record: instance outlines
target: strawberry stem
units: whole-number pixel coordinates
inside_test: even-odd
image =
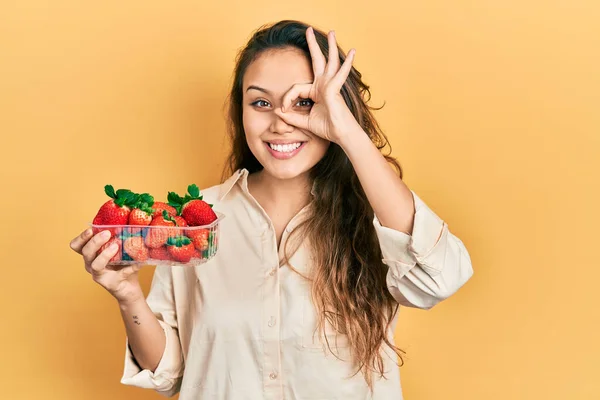
[[[116,204],[120,207],[127,206],[131,208],[136,208],[138,202],[142,199],[147,202],[151,197],[153,202],[153,197],[146,193],[142,195],[135,193],[128,189],[119,189],[115,192],[113,185],[104,185],[105,192],[110,198],[114,199],[115,204]]]
[[[167,241],[167,245],[172,246],[178,247],[182,247],[188,245],[192,243],[190,239],[186,236],[178,236],[176,237],[169,237]]]
[[[202,200],[203,198],[197,185],[196,184],[192,184],[187,187],[188,193],[183,197],[174,192],[168,192],[167,201],[168,199],[168,204],[176,209],[177,215],[181,215],[183,208],[185,204],[193,200]]]

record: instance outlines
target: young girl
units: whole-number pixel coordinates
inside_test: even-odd
[[[448,230],[447,224],[404,184],[399,163],[379,151],[389,144],[367,105],[369,89],[352,65],[354,50],[345,55],[337,46],[334,32],[323,33],[297,21],[283,21],[257,31],[238,56],[229,109],[232,148],[225,182],[202,191],[205,199],[227,217],[221,221],[219,251],[213,259],[195,268],[156,267],[149,295],[145,299],[137,278],[138,267],[127,267],[117,271],[105,267],[117,249],[108,249],[95,256],[108,237],[86,231],[71,241],[72,249],[83,255],[87,271],[118,300],[128,339],[122,383],[155,390],[169,397],[179,392],[180,400],[203,399],[345,399],[402,399],[399,371],[402,350],[394,344],[393,331],[397,321],[399,305],[428,309],[456,292],[473,274],[470,257],[462,242]]]

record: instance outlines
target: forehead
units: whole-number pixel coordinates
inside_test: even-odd
[[[244,94],[248,85],[255,85],[268,90],[274,94],[283,95],[292,86],[297,83],[309,83],[313,81],[312,65],[309,59],[301,50],[294,48],[288,48],[284,49],[277,49],[264,52],[248,66],[243,81],[243,88]]]

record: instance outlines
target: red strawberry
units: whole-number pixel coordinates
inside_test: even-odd
[[[195,230],[187,230],[186,235],[191,239],[195,246],[195,248],[202,251],[208,249],[208,245],[209,229],[199,229]]]
[[[177,209],[177,214],[182,216],[185,219],[189,226],[201,226],[210,224],[217,219],[217,217],[210,204],[203,201],[197,185],[193,184],[188,186],[188,192],[184,198],[173,192],[169,192],[168,196],[169,204]]]
[[[120,189],[115,192],[113,187],[110,185],[105,185],[105,192],[111,199],[102,205],[93,220],[93,225],[127,225],[131,208],[138,200],[137,195],[126,189]],[[93,228],[94,234],[102,230],[98,228]],[[111,227],[110,231],[115,236],[115,229]]]
[[[175,219],[176,223],[177,226],[182,227],[187,227],[188,225],[186,221],[183,217],[179,216],[174,216],[173,218]]]
[[[149,193],[145,193],[140,195],[136,195],[137,199],[136,203],[134,204],[134,208],[131,212],[129,216],[128,223],[130,225],[142,225],[146,226],[151,223],[154,210],[152,207],[154,203],[154,197],[148,194]]]
[[[192,258],[200,258],[200,259],[202,258],[202,254],[201,253],[198,249],[194,249],[194,254],[193,252]]]
[[[152,216],[155,217],[163,215],[162,210],[166,210],[169,215],[173,216],[177,215],[177,212],[175,208],[166,203],[162,202],[154,202],[153,206],[151,207],[155,210],[154,211]]]
[[[144,239],[140,236],[134,236],[126,239],[123,245],[123,249],[133,260],[140,261],[147,261],[149,254],[148,248],[144,244]]]
[[[189,238],[185,236],[179,236],[177,237],[170,237],[167,242],[167,249],[171,256],[173,260],[180,262],[185,263],[189,262],[192,257],[194,253],[195,249],[193,244]]]
[[[170,227],[175,226],[175,220],[170,216],[166,210],[163,210],[163,215],[155,217],[150,224],[150,227],[156,226],[157,228],[149,228],[148,233],[145,239],[146,245],[150,248],[158,248],[166,244],[167,240],[170,236],[177,236],[177,230],[166,228],[161,227]]]
[[[210,205],[202,200],[191,200],[182,207],[182,214],[183,218],[187,221],[190,226],[201,226],[208,225],[217,219],[217,217],[215,213],[210,206]]]
[[[145,211],[138,208],[134,208],[129,215],[128,224],[131,225],[148,225],[152,222],[152,218],[151,214],[150,214]]]
[[[166,247],[162,246],[161,247],[155,248],[150,248],[149,251],[149,257],[153,259],[160,260],[170,260],[170,254],[167,249]]]
[[[120,261],[122,259],[121,256],[122,255],[121,250],[121,241],[119,238],[115,237],[111,239],[101,247],[97,253],[97,255],[98,255],[107,248],[111,246],[115,242],[119,248],[119,249],[114,256],[110,259],[109,263]]]

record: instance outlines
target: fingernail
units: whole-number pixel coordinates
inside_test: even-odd
[[[106,238],[110,237],[111,234],[110,231],[104,231],[101,234],[101,236],[102,238]]]
[[[87,229],[86,229],[83,236],[85,237],[83,238],[85,238],[89,237],[92,232],[93,231],[89,228]]]
[[[109,248],[110,251],[114,251],[118,249],[118,245],[115,243],[114,243],[110,245]]]

